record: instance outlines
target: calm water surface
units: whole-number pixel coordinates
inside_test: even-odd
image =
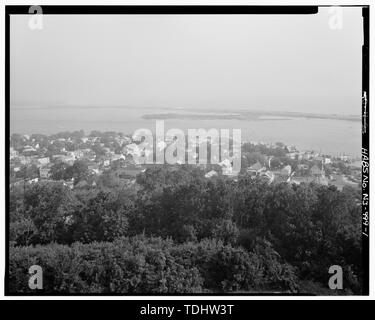
[[[263,116],[262,120],[179,120],[173,119],[165,120],[165,130],[172,128],[178,128],[184,130],[187,134],[187,129],[209,128],[241,129],[242,135],[242,140],[273,142],[279,141],[288,144],[296,145],[301,150],[315,150],[334,155],[345,154],[356,156],[361,156],[361,123],[350,121],[323,119],[292,118],[286,119],[273,117],[269,120]],[[143,108],[98,107],[94,108],[67,107],[61,108],[46,108],[26,107],[20,108],[12,107],[10,114],[10,131],[24,134],[39,133],[50,134],[64,131],[83,130],[88,134],[91,130],[110,131],[115,131],[127,133],[131,133],[140,128],[146,128],[155,131],[155,120],[142,119],[142,115],[160,113],[179,112],[175,110]]]

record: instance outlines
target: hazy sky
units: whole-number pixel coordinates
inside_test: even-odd
[[[330,16],[327,8],[320,8],[318,15],[195,15],[44,15],[43,30],[30,30],[28,26],[28,16],[11,16],[11,63],[10,67],[11,89],[11,105],[33,106],[80,105],[112,105],[239,109],[255,109],[354,114],[361,114],[361,66],[362,20],[360,8],[344,8],[343,30],[331,30],[328,23]]]

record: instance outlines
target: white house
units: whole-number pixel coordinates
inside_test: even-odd
[[[218,176],[218,173],[214,170],[212,170],[207,173],[205,175],[206,178],[210,178],[214,176]]]

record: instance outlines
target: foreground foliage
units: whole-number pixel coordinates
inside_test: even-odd
[[[339,265],[343,268],[345,293],[361,293],[361,216],[360,195],[355,189],[345,188],[341,192],[337,188],[310,184],[292,185],[285,183],[271,184],[243,175],[236,182],[225,177],[205,178],[203,172],[195,168],[183,167],[171,168],[150,168],[138,177],[136,185],[128,185],[113,181],[105,185],[71,190],[58,181],[48,181],[10,189],[10,238],[12,242],[10,261],[10,289],[14,292],[27,292],[27,268],[33,264],[40,264],[44,270],[45,292],[70,292],[173,293],[274,291],[291,292],[306,292],[306,283],[314,283],[315,293],[326,290],[329,276],[328,270],[331,265]]]
[[[278,256],[266,243],[261,256],[258,251],[248,252],[242,248],[235,248],[230,245],[224,245],[221,241],[207,240],[197,243],[190,242],[182,244],[176,244],[171,240],[164,240],[160,238],[148,238],[144,236],[119,239],[112,242],[96,242],[89,244],[76,243],[71,246],[51,244],[45,246],[27,247],[11,247],[10,280],[10,290],[16,292],[34,292],[28,288],[28,266],[35,264],[43,267],[43,292],[54,293],[189,293],[212,292],[230,292],[258,290],[296,291],[296,278],[293,268],[288,264],[280,263]]]

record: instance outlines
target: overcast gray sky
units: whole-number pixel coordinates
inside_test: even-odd
[[[343,30],[331,30],[328,23],[330,16],[327,8],[321,8],[318,15],[195,15],[44,15],[43,30],[30,30],[28,26],[28,16],[11,16],[11,63],[10,67],[11,87],[11,106],[113,105],[170,107],[255,109],[351,114],[360,114],[362,21],[360,8],[344,8]]]

